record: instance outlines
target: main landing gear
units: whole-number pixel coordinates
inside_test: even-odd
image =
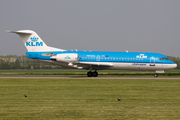
[[[96,77],[98,76],[98,72],[94,71],[94,72],[89,71],[88,73],[87,71],[87,76],[89,77],[93,77],[91,76]]]
[[[156,73],[155,72],[154,77],[158,77],[158,74]]]

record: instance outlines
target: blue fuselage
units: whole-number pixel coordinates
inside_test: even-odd
[[[41,54],[49,53],[53,53],[54,55],[59,54],[75,53],[79,55],[79,62],[111,62],[130,63],[148,63],[165,64],[176,64],[172,61],[167,59],[167,57],[165,55],[157,53],[137,52],[110,52],[92,51],[63,51],[58,52],[54,51],[56,52],[26,52],[26,54],[28,58],[44,60],[51,60],[51,56],[44,56]]]

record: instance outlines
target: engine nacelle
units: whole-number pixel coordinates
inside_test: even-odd
[[[59,61],[64,62],[78,62],[79,60],[79,55],[75,53],[69,53],[67,54],[61,54],[53,55],[51,58],[51,60]]]

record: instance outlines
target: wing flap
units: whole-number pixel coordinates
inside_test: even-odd
[[[112,63],[108,63],[96,62],[79,62],[79,64],[87,65],[96,66],[101,66],[104,67],[102,66],[107,67],[112,67],[114,65]]]

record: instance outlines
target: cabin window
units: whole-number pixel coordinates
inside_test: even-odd
[[[135,58],[132,59],[135,60]]]
[[[121,58],[118,59],[121,60]]]
[[[84,58],[87,59],[87,57]]]
[[[116,58],[117,60],[119,59],[117,58]]]
[[[142,60],[143,60],[143,59],[142,58]]]
[[[129,58],[128,59],[129,61]]]
[[[137,58],[136,59],[137,61]]]
[[[109,58],[108,59],[109,61]]]
[[[129,59],[132,60],[132,59],[133,58]]]
[[[112,61],[112,58],[111,59]]]
[[[126,61],[126,58],[125,59]]]
[[[81,57],[80,58],[81,60]]]
[[[83,58],[84,60],[84,57]]]
[[[124,58],[121,59],[124,60]]]
[[[114,58],[113,58],[114,60],[116,59]]]

